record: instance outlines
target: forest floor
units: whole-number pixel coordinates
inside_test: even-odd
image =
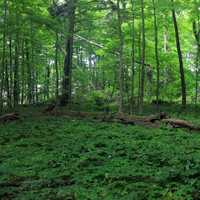
[[[7,200],[11,199],[26,200],[98,200],[102,199],[109,200],[120,199],[125,200],[132,199],[141,200],[150,199],[177,200],[200,199],[200,134],[180,129],[174,129],[164,126],[160,128],[147,128],[140,126],[125,125],[114,123],[94,122],[87,120],[70,119],[69,117],[61,116],[50,116],[28,113],[27,108],[25,117],[21,120],[0,125],[0,200]],[[193,115],[181,113],[184,119],[190,119],[195,122],[199,121],[196,114]]]

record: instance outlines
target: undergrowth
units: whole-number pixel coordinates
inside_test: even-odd
[[[5,200],[11,199],[22,200],[96,200],[101,199],[110,200],[115,199],[130,200],[159,199],[168,200],[199,199],[200,195],[200,135],[197,133],[192,134],[183,130],[175,129],[164,127],[157,129],[134,126],[128,126],[112,123],[102,123],[71,119],[63,117],[42,117],[37,117],[27,118],[20,121],[4,125],[0,125],[0,199]]]

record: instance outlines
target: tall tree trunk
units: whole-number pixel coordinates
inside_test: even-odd
[[[35,90],[34,88],[35,92],[35,98],[36,104],[39,103],[39,99],[38,88],[38,79],[39,79],[38,75],[39,77],[38,73],[39,73],[37,69],[35,72]]]
[[[9,71],[10,87],[10,99],[9,99],[11,107],[13,106],[12,98],[13,94],[13,64],[12,49],[12,36],[10,32],[9,41]]]
[[[15,57],[14,72],[14,89],[13,91],[14,103],[15,108],[18,104],[19,102],[19,41],[18,41],[19,39],[18,32],[16,36],[15,47]]]
[[[64,76],[63,80],[62,97],[60,102],[61,104],[61,106],[65,106],[69,104],[71,100],[72,84],[72,70],[73,60],[72,62],[73,56],[73,41],[74,37],[75,21],[75,20],[76,0],[71,0],[68,2],[69,14],[68,18],[69,22],[69,30],[67,38],[66,48],[66,52],[64,64]]]
[[[131,73],[132,71],[131,78],[131,96],[130,109],[131,107],[130,111],[132,115],[134,111],[134,102],[135,98],[134,100],[135,86],[135,0],[133,0],[131,1],[132,5],[132,29],[131,27],[132,31],[132,42],[131,59]]]
[[[159,58],[158,43],[158,32],[157,17],[155,2],[155,0],[152,0],[153,5],[154,17],[154,30],[155,34],[154,32],[155,40],[155,50],[156,66],[157,74],[156,78],[157,76],[156,91],[156,99],[157,109],[159,109],[159,103],[160,87],[160,62]]]
[[[25,90],[25,55],[24,48],[25,50],[24,45],[24,39],[22,42],[21,52],[22,54],[21,70],[21,102],[22,106],[24,104]]]
[[[198,99],[199,82],[199,72],[200,68],[199,70],[200,60],[200,23],[199,14],[198,16],[197,23],[195,20],[193,23],[193,30],[196,42],[197,49],[196,58],[195,64],[196,66],[195,65],[196,71],[196,78],[195,93],[195,105],[197,105]]]
[[[123,112],[123,98],[124,92],[123,94],[124,86],[124,74],[123,57],[123,45],[124,45],[122,29],[122,19],[120,7],[120,0],[117,0],[117,10],[118,24],[118,28],[119,44],[119,106],[118,110],[120,114],[121,113]]]
[[[171,0],[172,4],[172,15],[174,26],[176,42],[177,49],[179,61],[180,74],[181,84],[182,100],[182,107],[185,108],[186,108],[186,84],[185,79],[184,68],[182,54],[180,41],[179,32],[176,16],[174,5],[174,0]]]
[[[2,67],[0,71],[0,112],[2,112],[3,106],[4,101],[3,103],[4,94],[3,96],[4,88],[4,84],[5,76],[4,76],[6,56],[6,36],[7,20],[7,0],[4,0],[4,13],[3,20],[4,24],[3,31],[3,38],[2,43],[3,41],[3,46],[2,51],[3,49],[2,56]]]
[[[50,68],[48,60],[48,54],[47,56],[46,54],[47,58],[46,57],[47,61],[46,64],[47,62],[46,66],[47,64],[46,69],[46,78],[45,76],[46,79],[46,83],[45,81],[46,87],[46,99],[49,100],[50,96]]]
[[[142,58],[141,63],[142,61],[141,70],[141,85],[140,102],[140,110],[139,108],[140,113],[143,112],[144,96],[144,89],[145,73],[145,50],[146,46],[145,29],[145,23],[144,6],[144,0],[141,0],[141,10],[142,26],[142,51],[141,60]]]
[[[6,58],[5,65],[5,85],[7,97],[6,101],[7,99],[7,105],[10,109],[11,108],[10,95],[11,97],[10,93],[10,89],[9,78],[8,63],[7,59]]]
[[[138,97],[137,101],[138,111],[140,107],[140,105],[141,87],[141,63],[139,63],[138,66]],[[138,42],[138,57],[140,61],[141,59],[141,50],[142,52],[141,47],[141,33],[142,35],[141,28],[141,23],[139,27]]]
[[[59,95],[59,77],[58,62],[58,48],[59,36],[57,32],[56,31],[56,36],[55,51],[55,64],[56,78],[56,90],[55,95],[57,99]]]
[[[36,67],[34,61],[35,56],[34,53],[35,55],[34,46],[35,48],[34,39],[34,31],[35,33],[34,29],[33,22],[34,21],[30,20],[30,25],[31,41],[31,61],[30,65],[31,69],[31,88],[32,96],[31,103],[34,104],[35,102],[35,98],[36,100],[35,95],[36,97],[35,90],[35,86],[36,78],[35,80],[36,76],[35,78],[36,71]]]
[[[33,95],[32,94],[32,74],[31,67],[30,58],[30,54],[29,50],[30,52],[29,43],[27,39],[26,42],[26,57],[27,73],[27,86],[28,84],[27,91],[28,89],[27,94],[28,103],[31,104],[32,102]]]
[[[4,24],[3,29],[3,38],[2,43],[3,41],[3,46],[2,51],[3,49],[2,56],[2,67],[0,73],[0,112],[2,111],[3,107],[3,102],[4,104],[3,100],[4,96],[3,95],[4,89],[4,85],[5,77],[4,73],[6,65],[6,37],[7,21],[7,16],[8,4],[7,0],[4,0],[4,5],[3,3],[4,9],[3,20]]]
[[[15,42],[15,54],[14,71],[14,86],[13,91],[14,103],[14,107],[16,107],[19,103],[20,92],[19,83],[19,18],[18,11],[16,11],[16,17],[15,15],[16,19],[15,18],[16,22],[16,27],[17,31],[16,29]]]
[[[196,67],[196,85],[195,89],[196,87],[195,96],[195,103],[197,106],[198,98],[199,84],[199,72],[200,68],[199,70],[200,64],[200,44],[199,42],[197,49],[196,61],[195,65],[196,65],[195,69]],[[199,41],[200,43],[200,38],[199,37]]]

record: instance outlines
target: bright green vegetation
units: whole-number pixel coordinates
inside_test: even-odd
[[[114,104],[120,112],[126,112],[145,111],[144,104],[153,102],[159,104],[165,102],[182,104],[184,108],[189,104],[199,104],[200,100],[199,92],[200,84],[200,0],[194,0],[33,0],[0,0],[0,93],[0,114],[6,107],[11,108],[26,104],[35,104],[47,102],[54,100],[65,106],[70,103],[74,104],[94,106],[95,103],[112,108]]]
[[[0,199],[4,200],[9,199],[27,200],[31,199],[33,200],[38,199],[42,200],[50,199],[54,200],[61,199],[91,200],[102,199],[135,199],[139,200],[150,199],[174,199],[178,200],[187,199],[198,199],[200,195],[200,145],[200,135],[195,133],[194,134],[181,130],[164,127],[157,129],[134,126],[126,126],[118,124],[111,124],[77,120],[64,117],[49,117],[41,116],[39,117],[27,118],[24,120],[0,126]]]
[[[152,199],[177,200],[200,199],[200,137],[197,126],[190,126],[190,122],[200,125],[199,115],[200,107],[200,0],[0,0],[0,200],[58,200],[117,200],[124,199],[139,200]],[[162,117],[157,117],[160,121],[140,123],[144,126],[131,126],[93,121],[84,115],[82,120],[64,116],[67,111],[87,112],[93,112],[104,115],[104,119],[112,113],[117,113],[119,117],[133,114],[148,116],[142,118],[144,122],[149,115],[158,114],[169,116],[171,121],[177,121],[192,132],[163,126]],[[11,123],[1,123],[9,118],[18,117],[16,111],[20,110],[19,120]],[[144,127],[148,124],[158,128]]]

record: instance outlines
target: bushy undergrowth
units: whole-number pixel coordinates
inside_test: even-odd
[[[118,124],[111,124],[74,120],[63,117],[44,117],[31,118],[5,125],[0,125],[0,199],[5,200],[9,199],[26,200],[45,200],[49,199],[54,200],[90,200],[103,199],[107,200],[118,199],[126,200],[162,199],[166,200],[199,199],[200,195],[200,134],[196,133],[192,134],[181,130],[170,129],[166,127],[159,129],[148,128],[135,126],[126,126]]]

